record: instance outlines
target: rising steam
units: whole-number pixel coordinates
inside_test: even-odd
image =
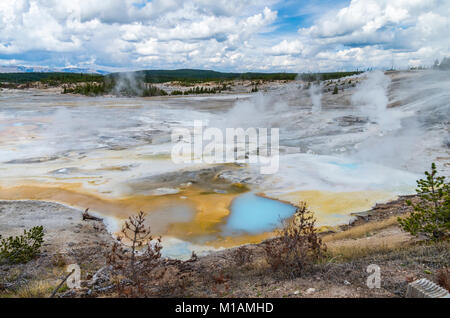
[[[391,81],[389,77],[379,70],[368,73],[367,78],[358,88],[356,92],[352,96],[352,103],[361,110],[362,113],[368,116],[371,121],[378,124],[381,131],[394,130],[400,128],[400,122],[395,111],[390,111],[386,108],[389,102],[387,91]]]
[[[311,97],[312,104],[313,104],[312,108],[312,112],[315,113],[320,113],[322,109],[322,100],[321,102],[322,96],[322,89],[321,84],[316,84],[318,85],[312,84],[311,85],[309,89],[309,93]]]

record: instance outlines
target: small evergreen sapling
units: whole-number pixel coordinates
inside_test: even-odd
[[[331,94],[338,94],[338,88],[337,84],[336,84],[333,90],[333,93]]]
[[[23,235],[15,236],[11,236],[7,238],[3,238],[0,234],[0,262],[4,262],[16,264],[19,263],[25,263],[29,261],[37,255],[43,242],[44,232],[43,226],[37,226],[27,230],[25,229]]]
[[[139,282],[141,274],[147,273],[157,266],[161,258],[161,239],[160,237],[153,240],[150,229],[145,227],[145,218],[144,214],[141,210],[137,215],[131,216],[125,222],[121,232],[123,237],[131,243],[130,248],[125,248],[117,243],[113,245],[112,251],[109,257],[109,263],[113,265],[116,269],[121,269],[124,275],[129,277],[136,282]]]
[[[445,176],[437,176],[436,164],[432,162],[431,169],[431,173],[425,171],[426,179],[417,180],[417,187],[416,191],[419,197],[419,203],[413,204],[410,200],[406,203],[414,208],[410,216],[403,218],[398,217],[398,222],[403,230],[410,233],[415,236],[422,235],[434,241],[448,237],[448,233],[450,229],[450,187],[448,183],[445,183]]]

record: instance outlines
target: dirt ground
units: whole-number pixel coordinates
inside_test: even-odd
[[[364,213],[359,213],[352,224],[343,226],[340,233],[323,233],[322,237],[328,248],[325,259],[301,275],[295,276],[271,269],[266,260],[264,246],[267,242],[229,249],[207,255],[187,264],[181,265],[184,269],[180,272],[179,266],[173,266],[157,277],[148,278],[152,297],[346,297],[404,297],[408,282],[424,277],[435,281],[437,271],[450,263],[450,243],[427,244],[406,234],[397,226],[396,217],[409,212],[409,208],[405,204],[405,197],[390,203],[379,205]],[[113,297],[122,296],[115,289],[111,272],[106,262],[113,240],[101,221],[82,221],[81,211],[55,203],[32,201],[1,201],[0,206],[0,232],[4,235],[15,235],[32,226],[43,225],[45,229],[45,242],[40,255],[26,265],[0,265],[0,297],[48,297],[66,274],[66,265],[74,263],[79,264],[81,268],[82,289],[78,290],[59,289],[58,297]],[[369,288],[366,283],[369,274],[366,267],[371,264],[379,265],[381,277],[381,288]],[[241,261],[237,255],[243,247],[247,256]]]
[[[44,229],[44,240],[40,256],[26,264],[12,265],[0,265],[0,295],[7,296],[25,288],[24,292],[29,292],[25,286],[38,284],[37,296],[46,296],[61,280],[66,274],[66,266],[70,264],[80,264],[82,279],[85,279],[105,263],[105,253],[109,250],[113,240],[112,236],[107,232],[103,223],[98,221],[82,221],[82,211],[78,210],[56,203],[36,201],[0,201],[0,232],[4,237],[22,234],[24,229],[28,229],[34,226],[42,225]]]

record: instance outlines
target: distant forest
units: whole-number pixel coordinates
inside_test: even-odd
[[[162,83],[171,81],[190,82],[218,81],[239,79],[258,80],[294,80],[298,73],[225,73],[207,70],[181,69],[179,70],[148,70],[124,73],[112,73],[104,76],[96,74],[62,73],[55,72],[13,73],[0,73],[0,82],[15,83],[19,84],[39,81],[50,85],[55,84],[86,82],[102,82],[104,78],[116,79],[123,76],[132,76],[147,83]]]
[[[180,69],[178,70],[146,70],[133,72],[138,78],[142,78],[146,83],[161,83],[173,81],[192,83],[211,81],[235,80],[239,79],[246,80],[294,80],[298,73],[255,73],[251,72],[245,73],[226,73],[209,70]],[[123,73],[114,73],[107,75],[112,77],[119,76]]]
[[[205,89],[201,87],[196,87],[186,91],[173,91],[172,95],[214,93],[227,90],[227,81],[236,80],[266,81],[281,80],[294,80],[298,78],[305,81],[328,80],[361,73],[361,72],[301,73],[258,73],[254,72],[240,73],[227,73],[208,70],[180,69],[178,70],[147,70],[131,72],[113,73],[107,75],[74,73],[50,72],[8,73],[0,73],[0,87],[14,88],[16,86],[28,87],[34,82],[39,82],[48,86],[63,86],[63,93],[73,93],[93,96],[109,94],[128,96],[154,96],[167,95],[168,93],[152,84],[175,81],[187,86],[193,86],[198,83],[214,81],[218,83],[216,88]],[[251,92],[258,91],[256,85]]]
[[[324,80],[335,79],[361,73],[357,71],[351,72],[306,73],[299,74],[295,73],[259,73],[255,72],[239,73],[227,73],[208,70],[182,69],[177,70],[148,70],[120,73],[112,73],[107,75],[75,73],[47,72],[13,73],[0,73],[0,82],[21,84],[39,81],[50,86],[58,85],[68,83],[95,82],[102,83],[105,79],[116,80],[123,77],[135,78],[140,81],[147,83],[161,83],[173,81],[183,82],[187,84],[198,83],[208,81],[245,80],[295,80],[298,75],[300,79],[307,81]]]
[[[51,86],[67,83],[92,82],[99,82],[103,81],[103,76],[98,74],[69,73],[57,72],[28,72],[26,73],[0,73],[0,82],[9,83],[22,84],[39,81],[43,83],[47,84]]]

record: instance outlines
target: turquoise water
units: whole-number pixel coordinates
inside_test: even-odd
[[[336,165],[340,167],[351,169],[355,169],[358,168],[359,165],[355,163],[340,163],[333,161],[328,163],[335,165]]]
[[[231,213],[223,229],[223,233],[226,235],[230,235],[243,233],[255,234],[273,230],[281,225],[280,221],[293,215],[296,209],[294,206],[281,202],[258,196],[251,192],[241,195],[233,200],[231,207]]]

